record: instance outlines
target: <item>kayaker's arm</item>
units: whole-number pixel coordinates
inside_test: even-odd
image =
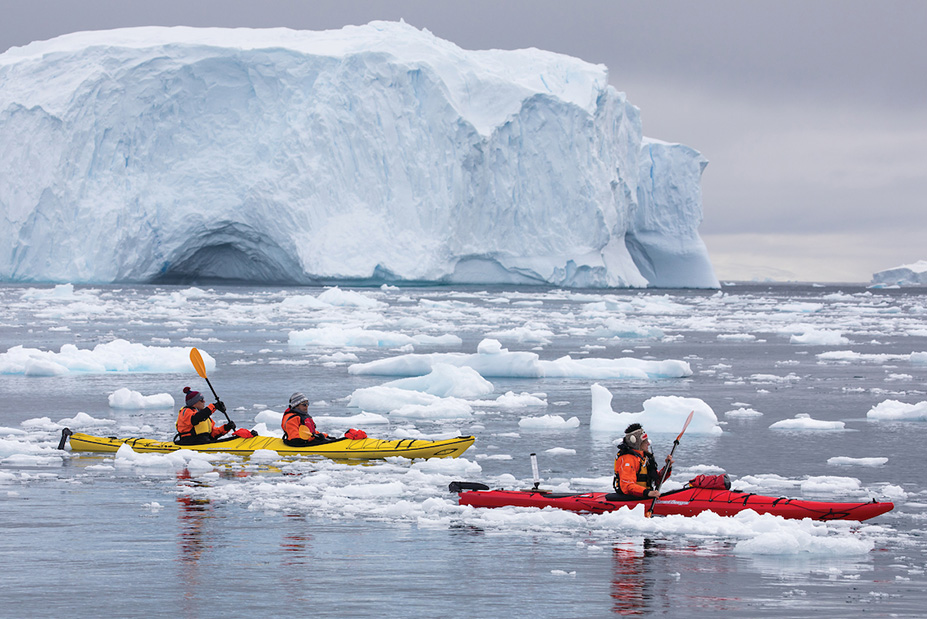
[[[209,418],[216,410],[214,404],[209,404],[201,410],[197,411],[191,418],[192,425],[195,426]]]

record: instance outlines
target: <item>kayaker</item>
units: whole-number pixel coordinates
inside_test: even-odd
[[[626,428],[624,440],[619,447],[614,466],[615,474],[613,484],[614,488],[617,493],[638,499],[660,497],[660,492],[656,489],[664,475],[664,469],[657,471],[657,465],[653,455],[650,441],[640,424],[634,423]],[[665,471],[667,479],[671,471],[674,458],[668,455],[666,459]]]
[[[179,410],[176,426],[177,432],[173,441],[178,444],[189,445],[209,443],[217,440],[227,433],[232,431],[236,428],[236,424],[230,420],[222,426],[216,426],[210,416],[217,411],[226,412],[225,404],[221,400],[217,400],[214,404],[206,404],[204,398],[200,392],[184,387],[183,392],[185,396],[185,406]]]
[[[289,406],[284,413],[281,424],[284,433],[283,440],[286,445],[296,447],[306,446],[326,441],[328,438],[327,434],[318,432],[314,421],[308,413],[309,400],[302,393],[296,392],[289,398]]]

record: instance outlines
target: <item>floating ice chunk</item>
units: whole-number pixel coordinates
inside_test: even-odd
[[[422,334],[411,336],[399,332],[372,330],[361,328],[348,328],[334,324],[328,324],[315,328],[290,332],[288,338],[289,345],[294,347],[307,346],[374,348],[382,347],[391,348],[420,345],[437,346],[458,346],[463,342],[458,336],[447,334],[440,336],[432,336]]]
[[[370,297],[360,292],[343,290],[336,286],[325,290],[318,296],[318,300],[330,306],[341,307],[353,307],[367,309],[379,309],[387,307],[387,304],[376,299]]]
[[[470,405],[461,399],[452,397],[444,398],[423,392],[384,386],[357,389],[349,398],[347,406],[361,409],[365,411],[382,413],[395,412],[402,408],[411,406],[440,408],[444,406],[458,410],[470,410]]]
[[[556,447],[545,450],[545,453],[555,456],[567,455],[571,456],[577,453],[575,449],[565,448],[560,447]]]
[[[536,407],[548,407],[548,402],[537,395],[525,393],[516,394],[510,390],[492,402],[493,406],[509,410]]]
[[[794,344],[807,345],[824,345],[828,346],[843,345],[849,344],[849,339],[843,336],[840,332],[832,330],[810,328],[799,334],[791,335],[790,342]]]
[[[619,318],[612,316],[605,319],[604,324],[591,330],[590,335],[597,337],[603,337],[623,339],[662,339],[664,336],[664,331],[660,328],[645,324],[625,318]]]
[[[355,415],[345,416],[312,416],[318,426],[323,427],[333,427],[344,428],[353,427],[361,429],[365,426],[370,425],[381,425],[390,423],[388,418],[378,414],[365,411]]]
[[[860,480],[854,478],[829,476],[811,476],[800,482],[800,488],[803,493],[824,493],[836,495],[851,495],[860,493],[861,489]]]
[[[152,409],[165,408],[169,409],[174,407],[174,399],[170,394],[164,393],[145,396],[138,392],[132,391],[126,388],[120,388],[108,396],[108,400],[110,408],[125,409]]]
[[[455,398],[437,398],[428,404],[408,404],[390,411],[390,417],[413,419],[428,419],[432,420],[449,419],[469,419],[472,415],[472,408],[466,401]]]
[[[762,416],[764,414],[751,408],[741,408],[725,412],[724,416],[740,419],[755,418]]]
[[[153,347],[118,339],[110,342],[97,345],[92,350],[80,349],[71,344],[64,344],[58,353],[19,346],[12,347],[4,353],[0,353],[0,374],[21,374],[29,376],[51,376],[71,373],[136,372],[194,372],[189,355],[191,349],[179,347]],[[202,357],[207,370],[215,370],[215,360],[207,353],[202,352]]]
[[[74,417],[62,419],[55,423],[51,421],[49,417],[33,418],[22,422],[22,427],[31,431],[37,431],[56,432],[65,427],[75,430],[104,427],[115,424],[115,420],[105,419],[97,419],[83,412],[79,412]]]
[[[640,423],[649,434],[664,432],[678,434],[690,412],[696,411],[686,433],[718,435],[723,433],[715,413],[707,403],[697,398],[684,398],[676,396],[656,396],[643,402],[643,411],[639,413],[621,412],[617,413],[611,408],[612,394],[604,387],[594,383],[591,387],[592,395],[592,412],[590,422],[590,429],[597,432],[608,432],[614,434],[623,434],[626,427],[632,423]]]
[[[540,360],[538,354],[526,352],[510,352],[501,346],[497,340],[488,339],[481,342],[476,354],[451,353],[411,354],[349,366],[349,374],[365,375],[419,376],[429,373],[436,364],[443,363],[460,367],[465,366],[473,368],[483,377],[554,378],[621,379],[676,378],[692,375],[692,370],[687,362],[674,360],[654,361],[625,358],[621,359],[586,359],[574,360],[567,356],[551,361]]]
[[[442,397],[476,397],[491,393],[494,389],[493,385],[472,368],[467,366],[456,366],[444,363],[437,363],[432,368],[431,372],[423,376],[400,379],[385,383],[382,387],[387,387],[419,391]]]
[[[275,451],[267,449],[255,450],[249,457],[249,461],[253,463],[269,463],[277,461],[280,459],[280,455]]]
[[[527,324],[523,326],[510,329],[490,332],[487,335],[504,340],[517,342],[523,344],[532,344],[545,345],[550,344],[555,334],[545,326],[541,325]]]
[[[845,429],[845,423],[841,421],[828,421],[812,419],[809,414],[801,413],[792,418],[779,421],[769,425],[770,429],[785,430],[835,431],[841,431]]]
[[[904,403],[896,400],[885,400],[872,408],[867,413],[867,418],[872,420],[895,421],[901,420],[910,421],[915,420],[920,421],[927,420],[927,400],[913,404]]]
[[[523,429],[548,430],[574,429],[579,427],[580,423],[578,417],[573,417],[566,419],[557,415],[545,415],[540,417],[524,417],[519,420],[519,427]]]
[[[888,457],[865,457],[861,458],[857,457],[841,457],[836,457],[828,458],[827,463],[829,465],[842,466],[856,466],[875,467],[885,465],[888,461]]]
[[[735,554],[744,555],[793,555],[828,556],[849,556],[869,553],[875,545],[873,540],[844,536],[830,536],[806,530],[793,526],[784,526],[775,530],[761,533],[750,539],[738,541],[734,549]]]
[[[257,413],[254,418],[255,423],[262,424],[260,423],[266,424],[267,427],[281,428],[282,424],[283,413],[274,411],[269,409],[265,409]]]
[[[56,463],[60,463],[64,453],[49,446],[11,438],[0,438],[0,461],[9,464],[26,464],[30,463],[42,465],[51,463],[50,458],[54,458]]]

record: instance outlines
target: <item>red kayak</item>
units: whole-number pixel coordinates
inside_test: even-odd
[[[820,521],[837,520],[863,521],[883,514],[895,508],[893,503],[872,501],[863,503],[829,502],[766,496],[734,490],[686,487],[662,495],[656,503],[653,514],[693,516],[708,510],[723,516],[731,516],[749,509],[761,514],[772,514],[791,519],[809,518]],[[540,490],[489,490],[486,485],[467,482],[454,482],[449,485],[450,492],[459,492],[459,505],[491,508],[509,506],[534,507],[552,507],[576,512],[601,513],[614,511],[624,507],[631,509],[643,504],[648,510],[652,500],[622,500],[623,495],[604,493],[557,493]]]

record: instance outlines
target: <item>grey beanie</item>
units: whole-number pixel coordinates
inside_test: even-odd
[[[296,406],[304,402],[308,402],[308,398],[307,398],[300,392],[296,392],[290,397],[289,402],[290,407]]]

